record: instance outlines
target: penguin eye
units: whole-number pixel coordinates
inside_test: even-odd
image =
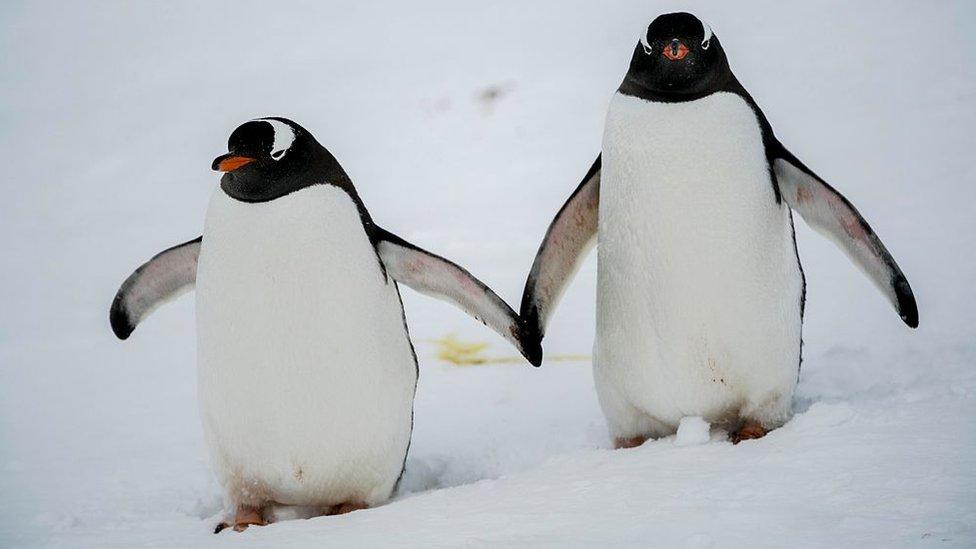
[[[703,50],[707,50],[709,48],[710,44],[710,38],[708,38],[701,43],[701,46]]]
[[[283,150],[280,150],[273,152],[271,156],[275,159],[280,159],[283,155],[285,151]]]

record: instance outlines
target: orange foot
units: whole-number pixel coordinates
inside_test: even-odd
[[[233,527],[233,531],[241,532],[251,525],[263,526],[269,523],[264,517],[264,510],[262,507],[248,506],[240,506],[236,513],[234,524],[227,522],[222,522],[216,526],[214,533],[216,534],[229,527]]]
[[[358,503],[347,502],[332,507],[328,514],[331,515],[341,515],[349,513],[355,511],[365,509],[368,507],[366,504]]]
[[[642,445],[647,439],[647,437],[639,436],[629,438],[616,438],[614,441],[614,449],[624,449],[637,447]]]
[[[729,439],[733,444],[737,444],[743,440],[758,439],[763,437],[767,434],[767,430],[758,422],[751,420],[746,420],[738,429],[729,434]]]

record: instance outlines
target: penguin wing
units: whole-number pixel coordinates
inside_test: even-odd
[[[531,331],[540,342],[544,336],[548,320],[569,283],[596,242],[598,223],[599,197],[602,155],[599,155],[579,185],[553,219],[540,246],[525,285],[520,312],[527,329]]]
[[[465,269],[448,260],[424,250],[387,231],[374,225],[373,230],[374,245],[387,273],[395,280],[421,293],[452,303],[490,328],[514,345],[529,362],[537,366],[541,363],[541,349],[538,340],[528,337],[520,319],[513,309],[492,290]]]
[[[116,295],[110,309],[110,322],[112,328],[118,339],[126,340],[138,324],[156,308],[186,292],[195,284],[198,259],[202,240],[202,236],[163,251],[142,265],[125,280]]]
[[[832,241],[859,267],[887,298],[907,325],[913,328],[918,327],[918,314],[916,301],[907,279],[887,249],[867,222],[847,199],[808,168],[783,146],[779,144],[777,153],[773,157],[772,162],[780,192],[790,207],[798,212],[809,226]]]

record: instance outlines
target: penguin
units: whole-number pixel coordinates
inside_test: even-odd
[[[796,211],[812,228],[831,239],[878,287],[910,328],[918,327],[918,308],[908,281],[884,245],[852,203],[799,160],[777,138],[761,108],[733,74],[721,43],[708,24],[688,13],[671,13],[654,18],[636,44],[627,74],[609,102],[601,153],[549,226],[527,279],[519,312],[540,342],[560,297],[592,246],[598,247],[598,276],[593,371],[596,390],[615,448],[626,448],[675,433],[682,416],[697,416],[727,429],[732,443],[763,436],[788,421],[801,363],[801,333],[805,299],[805,280],[795,241],[792,211]]]
[[[224,172],[210,200],[202,236],[157,254],[125,280],[112,303],[109,322],[116,335],[123,340],[158,306],[195,286],[198,344],[198,399],[203,428],[214,471],[225,492],[227,520],[216,527],[215,533],[231,525],[238,531],[273,520],[273,509],[280,505],[316,510],[312,514],[337,514],[382,504],[390,498],[403,472],[413,426],[413,403],[418,374],[417,360],[407,329],[398,283],[453,303],[503,336],[534,364],[542,359],[538,341],[526,337],[518,316],[497,294],[460,266],[412,244],[374,224],[348,175],[329,151],[298,123],[275,117],[247,121],[230,134],[227,153],[213,161],[213,169]]]

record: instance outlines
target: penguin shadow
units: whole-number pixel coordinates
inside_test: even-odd
[[[800,396],[798,395],[794,397],[792,404],[793,417],[806,413],[814,403],[818,402],[821,399],[810,396]]]
[[[806,413],[817,403],[834,403],[838,401],[850,399],[853,395],[874,394],[879,397],[890,392],[890,388],[873,376],[863,373],[859,365],[873,360],[872,353],[869,347],[835,344],[817,356],[810,358],[804,357],[799,374],[800,378],[793,400],[792,410],[794,418]]]

